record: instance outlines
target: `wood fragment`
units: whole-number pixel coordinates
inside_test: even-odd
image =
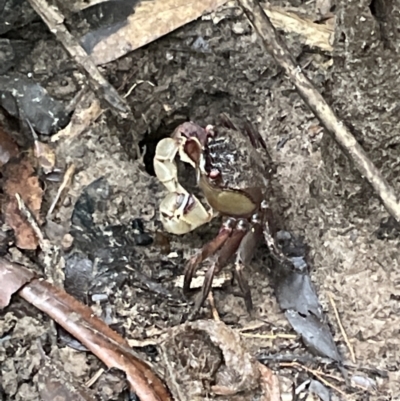
[[[195,20],[210,11],[216,10],[226,4],[228,0],[204,0],[200,2],[181,0],[152,0],[136,4],[132,13],[128,16],[125,24],[117,30],[112,30],[108,36],[100,33],[96,34],[99,39],[91,50],[90,55],[98,66],[117,59],[128,53],[152,42],[178,28]],[[326,24],[319,24],[278,7],[263,5],[265,11],[277,28],[289,33],[293,33],[299,36],[299,40],[306,45],[327,52],[332,52],[332,46],[334,31],[332,27]],[[229,4],[225,7],[236,7]],[[86,4],[81,6],[86,8]]]
[[[174,0],[154,0],[138,2],[135,7],[134,11],[127,19],[123,26],[119,29],[98,42],[94,47],[90,55],[97,65],[105,64],[121,57],[129,51],[135,50],[202,16],[205,13],[214,10],[228,1],[226,0],[204,0],[200,1]]]
[[[293,33],[299,35],[301,42],[312,48],[318,48],[329,53],[333,51],[332,42],[333,44],[334,29],[326,24],[318,24],[310,20],[303,18],[292,12],[289,12],[280,7],[274,7],[267,5],[263,5],[263,9],[276,29],[280,29],[287,33]]]
[[[43,20],[51,31],[57,38],[77,64],[85,71],[91,86],[98,96],[103,99],[107,104],[124,118],[133,118],[131,111],[125,100],[121,98],[115,88],[104,78],[91,58],[68,30],[64,24],[64,17],[55,5],[51,5],[45,0],[28,0],[33,8]]]
[[[335,301],[333,298],[333,294],[328,292],[328,296],[331,304],[334,311],[335,316],[342,335],[350,353],[352,362],[355,364],[356,362],[353,346],[351,344],[349,340],[346,332],[341,322],[341,321],[336,305]]]
[[[378,169],[371,161],[364,150],[354,137],[346,125],[338,118],[322,96],[317,90],[301,69],[292,58],[286,44],[282,41],[268,17],[265,13],[257,0],[239,0],[239,2],[249,20],[262,40],[264,46],[286,73],[301,97],[328,132],[337,142],[345,153],[352,161],[359,172],[371,185],[380,198],[387,211],[400,223],[400,205],[393,189],[384,178]]]

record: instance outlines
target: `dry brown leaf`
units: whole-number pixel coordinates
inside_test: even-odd
[[[128,18],[125,25],[120,29],[97,43],[93,48],[90,54],[94,61],[98,65],[108,63],[124,55],[128,52],[139,48],[200,17],[204,14],[213,10],[227,2],[227,0],[204,0],[200,1],[196,0],[189,1],[185,0],[154,0],[140,2],[135,8],[133,13]]]
[[[7,134],[1,126],[0,129],[0,167],[7,163],[11,158],[17,156],[18,152],[19,151],[18,146],[14,140],[12,139],[8,133]]]
[[[26,205],[32,213],[34,217],[38,220],[42,202],[43,191],[40,185],[39,180],[31,163],[27,157],[23,157],[15,160],[5,165],[3,174],[5,179],[4,191],[7,196],[6,201],[3,207],[6,222],[14,231],[16,239],[16,244],[19,248],[32,250],[37,248],[38,244],[38,240],[31,226],[21,214],[15,194],[19,194]]]
[[[98,36],[96,44],[92,47],[92,38],[85,47],[97,65],[105,64],[114,60],[159,38],[180,27],[225,4],[228,0],[208,0],[188,2],[184,0],[154,0],[140,2],[122,27],[106,37],[103,31]],[[332,51],[332,43],[334,32],[333,27],[327,24],[318,24],[278,7],[263,6],[265,11],[268,15],[276,28],[286,32],[298,34],[307,46],[319,48],[328,52]],[[86,37],[82,37],[83,43]]]
[[[259,362],[258,365],[261,375],[260,379],[261,385],[264,391],[264,395],[263,396],[262,401],[281,401],[280,386],[279,381],[277,376],[273,374],[273,372],[266,366]]]

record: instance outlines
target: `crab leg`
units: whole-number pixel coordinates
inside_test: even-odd
[[[239,247],[241,242],[246,234],[246,227],[241,220],[233,231],[230,237],[226,240],[221,249],[217,260],[208,270],[205,275],[204,283],[201,291],[200,296],[196,302],[194,312],[198,311],[204,303],[211,289],[214,276],[220,272],[225,266],[229,261],[230,258],[235,254]]]
[[[250,313],[253,307],[253,306],[250,288],[247,280],[243,272],[246,266],[248,266],[253,258],[256,247],[259,243],[261,237],[262,239],[262,228],[259,222],[255,222],[250,231],[247,232],[242,241],[239,248],[235,264],[235,268],[236,278],[244,299],[247,311]]]
[[[217,236],[212,240],[205,244],[199,252],[191,258],[186,266],[185,271],[183,290],[184,294],[188,294],[190,290],[190,285],[194,274],[199,264],[208,258],[213,255],[223,246],[230,236],[236,223],[234,219],[227,219],[222,226]]]

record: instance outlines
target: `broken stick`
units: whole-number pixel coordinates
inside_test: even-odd
[[[286,44],[282,41],[268,17],[257,0],[239,0],[239,2],[249,20],[261,38],[266,49],[274,58],[279,65],[283,68],[291,81],[295,86],[300,96],[320,121],[325,128],[342,148],[354,164],[363,177],[368,181],[377,193],[386,209],[396,220],[400,222],[400,205],[394,191],[374,164],[370,160],[362,147],[356,140],[350,131],[342,121],[338,118],[322,96],[292,58]]]
[[[50,5],[46,0],[29,0],[32,7],[44,21],[50,30],[57,38],[77,64],[85,71],[91,86],[98,96],[104,99],[110,107],[116,111],[124,118],[133,118],[131,111],[125,100],[121,98],[116,90],[103,76],[91,58],[70,32],[69,32],[64,24],[64,17],[54,4]]]

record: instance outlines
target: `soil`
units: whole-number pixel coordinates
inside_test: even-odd
[[[95,218],[102,224],[127,224],[134,218],[143,219],[146,233],[158,239],[152,245],[135,248],[135,262],[132,268],[149,277],[165,291],[151,291],[135,279],[126,281],[109,299],[109,315],[113,324],[130,340],[141,342],[183,322],[192,307],[175,284],[175,279],[182,275],[186,260],[218,231],[219,221],[214,222],[184,236],[174,236],[164,232],[159,220],[158,207],[166,192],[152,173],[151,162],[155,143],[170,132],[179,122],[189,119],[203,125],[217,123],[220,113],[226,112],[238,121],[248,119],[256,126],[265,141],[277,171],[274,180],[280,189],[282,216],[286,228],[304,239],[309,248],[313,280],[344,360],[351,364],[350,355],[329,300],[334,299],[345,331],[354,350],[356,362],[351,372],[375,381],[378,389],[370,394],[348,390],[343,382],[332,382],[355,400],[400,400],[400,357],[399,353],[400,301],[399,238],[378,239],[376,232],[387,213],[377,198],[321,127],[281,70],[261,46],[259,40],[238,8],[224,8],[101,68],[108,80],[123,94],[136,84],[127,98],[135,117],[135,125],[122,132],[110,113],[104,113],[90,129],[72,140],[57,142],[57,164],[63,168],[72,161],[78,168],[67,199],[54,218],[59,222],[70,222],[73,206],[84,188],[99,177],[105,177],[112,188],[106,210]],[[399,11],[394,1],[344,1],[334,9],[337,27],[333,56],[302,46],[295,35],[285,35],[293,56],[353,131],[395,189],[399,190],[397,132],[400,120],[395,104],[399,94],[399,33],[390,27],[399,26]],[[48,318],[16,298],[0,315],[0,371],[2,391],[6,400],[39,400],[35,378],[40,361],[36,339],[40,339],[64,364],[64,369],[84,384],[101,365],[92,355],[48,343]],[[252,293],[256,317],[250,317],[234,283],[213,291],[216,307],[223,322],[235,329],[250,328],[260,321],[264,322],[264,331],[289,334],[293,331],[278,306],[270,283],[266,247],[260,246],[247,273]],[[31,71],[55,98],[70,101],[84,78],[72,65],[60,45],[42,24],[24,27],[26,38],[34,31],[34,50],[18,68],[22,72]],[[244,345],[252,355],[309,355],[299,340],[242,337]],[[152,344],[137,348],[143,358],[163,369],[162,351]],[[305,373],[270,363],[278,375],[299,385],[308,377]],[[271,2],[312,18],[317,17],[309,3],[277,1]],[[32,259],[13,248],[13,258],[32,266]],[[50,202],[57,190],[57,185],[48,185],[45,201]],[[380,6],[390,2],[391,13],[382,13]],[[168,253],[160,244],[160,237],[169,240]],[[210,309],[202,309],[202,317],[211,318]],[[332,399],[342,399],[336,391]],[[205,45],[196,47],[199,39]]]

